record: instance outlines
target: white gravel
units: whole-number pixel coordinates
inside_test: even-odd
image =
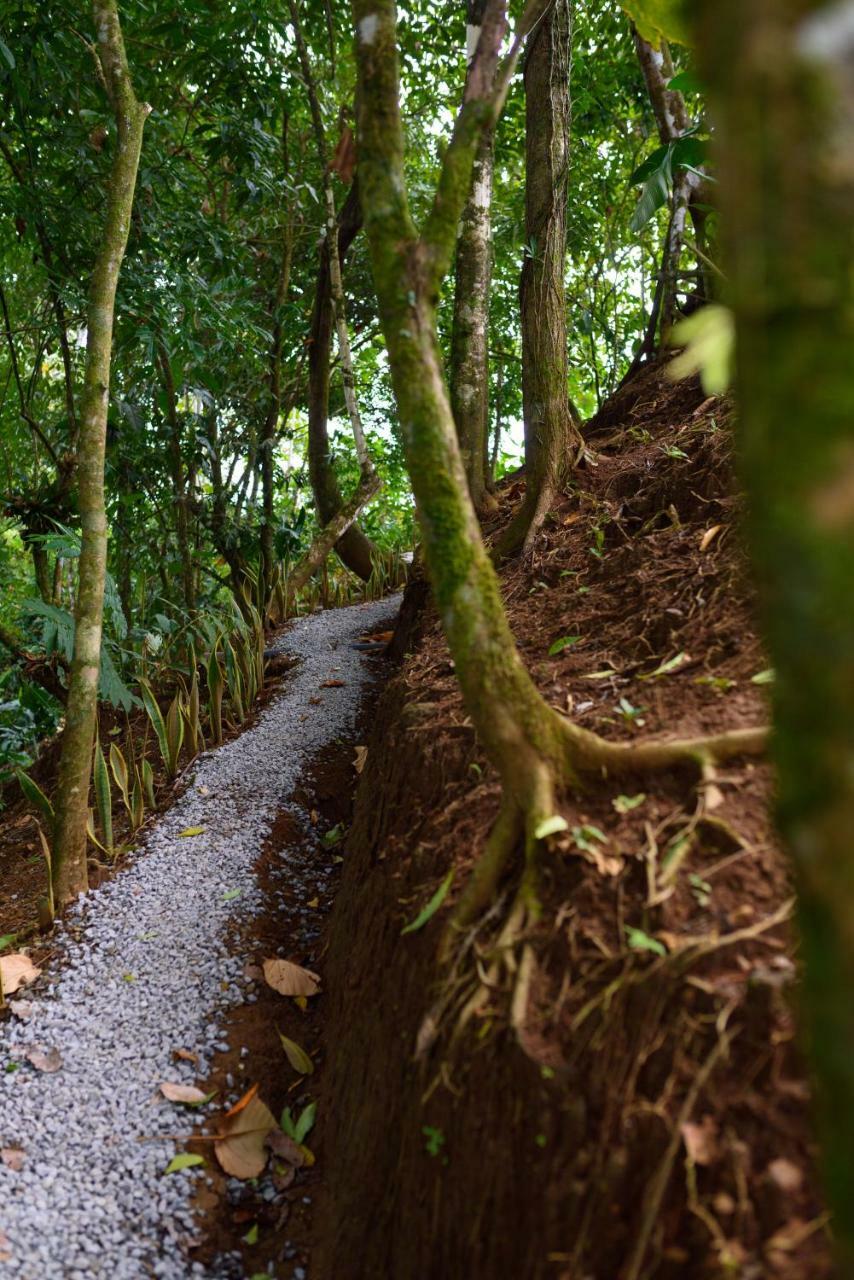
[[[353,727],[371,673],[363,655],[348,647],[353,638],[390,618],[398,601],[387,601],[319,613],[299,622],[277,645],[301,660],[253,728],[220,749],[200,756],[190,788],[147,834],[131,864],[74,909],[60,941],[60,954],[35,993],[17,993],[33,1003],[32,1017],[0,1024],[0,1147],[21,1146],[27,1155],[18,1173],[0,1163],[0,1272],[25,1280],[135,1280],[149,1276],[179,1278],[233,1274],[225,1262],[212,1272],[188,1260],[182,1248],[194,1235],[190,1198],[198,1169],[163,1176],[168,1161],[184,1145],[166,1137],[139,1142],[140,1135],[186,1133],[204,1117],[158,1098],[157,1085],[164,1080],[192,1081],[204,1073],[216,1046],[224,1042],[217,1018],[225,1007],[250,997],[242,973],[246,957],[229,955],[225,940],[228,923],[257,911],[260,899],[252,869],[277,811],[286,803],[309,756]],[[64,1064],[55,1075],[41,1074],[21,1057],[19,1046],[58,1048]],[[172,1061],[178,1047],[200,1054],[202,1069]],[[181,838],[181,830],[203,826],[202,835]],[[342,687],[320,688],[328,678],[345,681]]]

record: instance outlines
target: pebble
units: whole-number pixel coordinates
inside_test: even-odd
[[[0,1263],[1,1280],[137,1280],[146,1274],[173,1280],[194,1276],[216,1280],[239,1269],[239,1254],[213,1262],[211,1270],[185,1257],[176,1228],[190,1229],[193,1191],[204,1169],[164,1177],[163,1169],[181,1147],[173,1140],[178,1110],[155,1097],[160,1080],[202,1081],[213,1051],[227,1049],[220,1018],[229,1005],[257,1000],[242,975],[246,957],[227,953],[228,923],[258,914],[262,898],[252,870],[278,811],[289,803],[301,769],[322,747],[352,731],[372,672],[349,642],[389,622],[400,600],[394,599],[315,614],[299,621],[275,646],[299,659],[281,690],[244,734],[200,759],[188,790],[147,833],[128,863],[114,878],[76,904],[54,933],[52,970],[26,995],[33,1012],[24,1027],[27,1042],[55,1045],[64,1060],[58,1073],[42,1076],[23,1063],[15,1072],[0,1072],[0,1131],[5,1145],[22,1145],[28,1158],[18,1173],[0,1163],[0,1203],[9,1259]],[[10,1046],[24,1042],[20,1020],[0,1024],[0,1068],[11,1057]],[[172,1061],[177,1047],[193,1048],[202,1059],[198,1076]],[[312,704],[334,667],[344,685]],[[188,840],[179,834],[189,826],[203,826],[203,834]],[[181,1114],[178,1130],[191,1123]]]

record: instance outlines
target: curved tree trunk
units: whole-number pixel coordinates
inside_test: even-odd
[[[82,534],[75,613],[74,648],[57,785],[53,857],[54,894],[59,905],[87,889],[86,826],[97,703],[107,549],[107,533],[104,494],[104,465],[116,288],[128,238],[144,125],[151,108],[135,99],[115,0],[92,0],[97,55],[115,115],[116,139],[108,188],[104,231],[94,264],[87,315],[88,335],[78,450],[79,506]]]
[[[555,815],[555,786],[575,781],[582,771],[621,773],[631,769],[668,767],[680,762],[722,759],[746,751],[762,751],[765,739],[763,731],[744,731],[685,742],[614,744],[580,728],[548,706],[523,665],[506,617],[497,580],[468,491],[437,338],[436,308],[440,286],[449,268],[481,129],[493,125],[518,53],[520,30],[507,57],[495,71],[505,26],[504,0],[488,0],[479,47],[469,70],[463,102],[441,170],[433,205],[419,236],[413,223],[405,187],[394,0],[352,0],[360,90],[359,135],[365,223],[407,464],[415,497],[425,561],[468,713],[503,786],[501,817],[456,912],[460,924],[486,905],[520,836],[524,836],[526,863],[516,917],[535,910],[536,859],[545,835],[543,824]],[[537,3],[528,6],[520,27],[535,20],[542,7]]]
[[[568,362],[565,287],[566,213],[569,162],[571,14],[570,0],[555,0],[529,37],[524,70],[526,102],[526,254],[521,277],[522,378],[525,437],[526,491],[524,502],[498,544],[499,556],[529,550],[556,496],[570,477],[581,443],[577,419],[568,394]]]
[[[711,92],[719,145],[722,222],[736,323],[741,454],[749,498],[751,549],[761,592],[765,632],[776,675],[773,688],[778,824],[791,852],[796,874],[804,972],[801,1010],[815,1074],[825,1172],[843,1276],[854,1275],[854,862],[851,844],[854,814],[854,387],[850,369],[854,330],[854,77],[850,5],[789,0],[706,0],[698,5],[697,40]]]
[[[482,135],[474,161],[472,184],[461,218],[456,250],[454,306],[450,356],[449,383],[451,403],[472,502],[479,513],[496,506],[489,487],[488,440],[489,412],[489,361],[488,356],[489,300],[492,266],[491,225],[494,149],[493,129],[486,129]],[[467,53],[469,60],[474,56],[486,0],[467,0]]]

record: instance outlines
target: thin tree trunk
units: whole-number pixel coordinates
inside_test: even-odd
[[[488,479],[489,366],[488,351],[489,301],[492,265],[491,225],[494,149],[493,129],[486,129],[481,137],[474,163],[471,188],[462,213],[456,250],[454,303],[449,376],[451,403],[472,502],[479,513],[494,508],[496,504],[490,493]],[[468,61],[474,56],[485,6],[485,0],[466,0]]]
[[[88,336],[78,449],[79,507],[82,531],[75,613],[75,641],[57,786],[53,857],[54,892],[59,905],[87,889],[86,829],[93,743],[96,720],[107,547],[107,534],[104,495],[104,464],[116,287],[128,239],[144,124],[150,108],[135,98],[115,0],[92,0],[96,38],[95,54],[115,113],[116,135],[103,233],[94,264],[87,316]]]
[[[568,361],[565,288],[566,226],[570,115],[571,0],[555,0],[529,37],[525,60],[526,128],[526,254],[521,277],[522,378],[525,439],[526,487],[524,503],[499,542],[499,556],[530,550],[534,539],[556,497],[569,478],[581,444],[579,425],[568,395]]]
[[[678,267],[685,236],[686,214],[690,212],[698,247],[703,254],[706,249],[706,212],[701,206],[703,202],[703,179],[696,173],[682,169],[676,174],[671,201],[671,216],[662,251],[661,271],[662,293],[659,316],[661,335],[664,339],[676,319],[675,304]],[[640,65],[649,94],[660,142],[665,146],[688,133],[692,123],[682,92],[667,87],[674,74],[673,62],[666,41],[662,39],[660,48],[656,49],[633,28],[633,37]],[[699,256],[697,260],[704,301],[714,297],[714,275]]]
[[[823,1157],[842,1276],[854,1275],[854,862],[851,841],[854,818],[854,385],[850,370],[854,328],[854,91],[851,6],[805,0],[705,0],[697,6],[696,41],[711,94],[719,153],[722,225],[736,323],[740,448],[749,500],[749,534],[768,646],[776,675],[773,690],[778,824],[791,853],[796,877],[804,975],[800,1009],[814,1068]]]
[[[169,432],[169,457],[175,512],[175,527],[184,607],[191,614],[196,611],[195,586],[189,537],[187,484],[183,458],[181,425],[178,413],[176,390],[169,357],[162,344],[158,349],[158,359],[163,377],[166,401],[166,415]]]

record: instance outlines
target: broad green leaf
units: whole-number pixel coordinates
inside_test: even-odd
[[[185,1169],[205,1164],[203,1156],[191,1153],[180,1153],[172,1158],[164,1172],[166,1174],[174,1173]]]
[[[677,655],[664,661],[653,671],[644,675],[637,677],[641,680],[649,680],[662,677],[673,672],[690,660],[688,654],[681,650]]]
[[[733,312],[719,304],[709,304],[673,327],[671,345],[684,347],[683,351],[672,360],[668,367],[668,376],[675,381],[699,372],[703,388],[707,395],[723,395],[731,384],[735,346],[735,329]]]
[[[453,868],[446,876],[428,902],[415,919],[401,930],[401,936],[419,930],[429,921],[439,908],[447,895],[454,877]]]
[[[96,739],[94,755],[94,788],[99,818],[105,846],[108,852],[112,855],[114,847],[112,817],[112,802],[110,782],[105,758],[99,741]]]
[[[648,951],[659,956],[666,956],[667,951],[664,945],[657,939],[649,935],[640,929],[625,925],[629,948],[636,950]]]
[[[759,672],[751,678],[751,683],[758,685],[770,684],[774,682],[775,676],[774,668],[769,668]]]
[[[51,830],[55,819],[53,806],[51,802],[36,782],[23,771],[19,769],[15,771],[15,775],[27,800],[38,808],[47,824]]]
[[[689,43],[686,27],[682,15],[682,0],[621,0],[621,6],[635,24],[641,37],[657,48],[661,45],[661,38],[685,44]]]
[[[534,830],[534,837],[538,840],[545,840],[548,836],[568,830],[568,822],[560,815],[554,815],[541,821]]]
[[[686,94],[694,94],[704,92],[704,88],[696,73],[692,70],[685,70],[672,77],[667,85],[668,89]]]
[[[195,827],[189,827],[183,830],[179,834],[180,837],[195,837],[205,832],[206,828],[201,826],[197,826]]]
[[[580,641],[581,637],[578,635],[569,635],[561,637],[553,642],[548,649],[548,656],[554,656],[573,646]]]

